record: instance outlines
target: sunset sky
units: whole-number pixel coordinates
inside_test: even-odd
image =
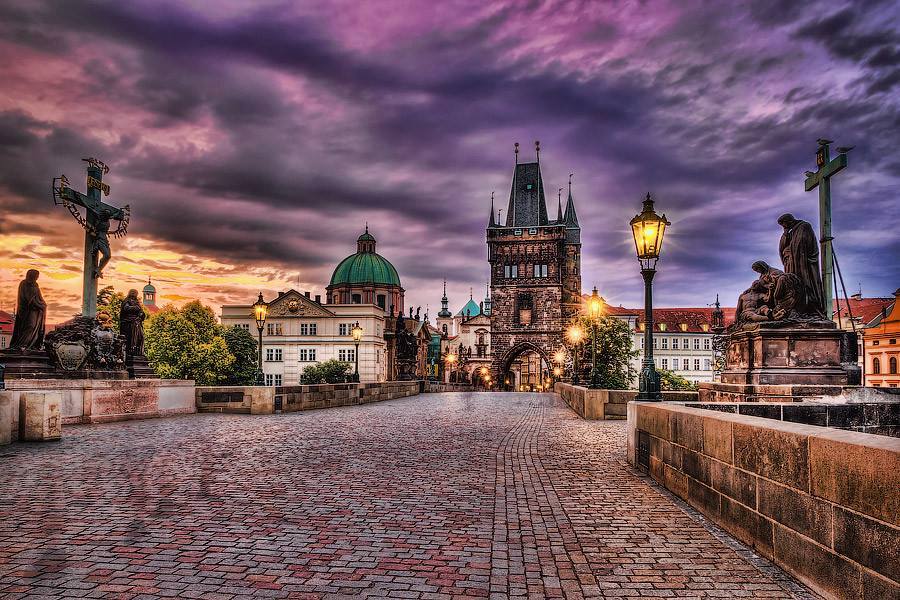
[[[101,285],[139,289],[151,274],[164,304],[196,297],[211,305],[252,302],[260,289],[268,297],[291,287],[322,294],[336,262],[353,251],[367,221],[382,254],[396,265],[407,293],[407,306],[439,307],[442,279],[446,277],[454,312],[467,300],[470,286],[480,300],[488,274],[484,237],[492,190],[504,210],[512,173],[514,141],[522,144],[521,160],[530,160],[538,138],[547,197],[554,198],[573,172],[576,205],[582,226],[584,289],[596,285],[609,302],[637,307],[642,301],[642,283],[627,225],[648,190],[672,222],[654,286],[658,306],[704,306],[719,293],[729,306],[754,277],[749,265],[758,258],[779,265],[777,216],[786,211],[818,225],[817,194],[803,192],[804,171],[813,169],[817,137],[854,147],[847,168],[833,182],[835,248],[849,291],[884,297],[900,286],[900,135],[900,5],[895,2],[628,2],[207,2],[51,2],[6,0],[0,11],[0,309],[13,310],[16,285],[28,268],[38,268],[52,323],[67,319],[79,309],[83,232],[64,208],[51,202],[50,181],[63,172],[84,192],[84,157],[95,156],[109,164],[110,204],[132,206],[128,237],[113,242],[114,258]]]

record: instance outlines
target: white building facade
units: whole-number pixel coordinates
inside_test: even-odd
[[[370,304],[323,304],[295,290],[289,290],[268,302],[268,312],[262,339],[263,355],[262,367],[266,385],[282,386],[299,385],[302,372],[308,366],[333,359],[349,363],[353,372],[356,362],[356,345],[352,336],[352,329],[358,323],[364,332],[358,346],[360,382],[381,382],[387,379],[387,348],[384,336],[385,313],[380,307]],[[221,316],[222,325],[243,327],[258,340],[258,330],[253,314],[252,304],[223,306]]]

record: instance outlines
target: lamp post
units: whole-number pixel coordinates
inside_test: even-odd
[[[592,346],[592,366],[589,387],[591,389],[597,389],[601,388],[600,375],[597,365],[597,358],[596,354],[597,350],[597,325],[602,309],[602,302],[598,294],[598,290],[594,286],[589,302],[589,313],[591,324]]]
[[[660,378],[655,368],[653,357],[653,346],[652,283],[666,228],[670,224],[664,215],[660,216],[655,213],[653,200],[649,192],[643,202],[642,212],[634,217],[630,222],[645,288],[644,346],[645,350],[639,381],[639,392],[636,399],[643,401],[662,401]]]
[[[359,346],[363,333],[363,329],[357,321],[351,331],[351,332],[355,345],[355,351],[354,355],[355,361],[355,370],[353,378],[353,381],[357,383],[360,381],[359,372]]]
[[[449,351],[445,358],[446,363],[447,361],[449,371],[448,372],[448,383],[452,383],[451,379],[453,374],[453,366],[457,359],[457,355]]]
[[[579,367],[580,342],[583,337],[583,331],[578,324],[573,324],[567,331],[567,336],[574,348],[573,367],[574,371],[572,381],[574,386],[580,384]]]
[[[263,332],[267,315],[267,304],[263,299],[262,293],[260,292],[257,302],[253,304],[253,311],[258,331],[258,366],[257,385],[264,385],[265,383],[263,372]]]

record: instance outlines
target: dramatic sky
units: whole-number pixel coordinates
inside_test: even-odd
[[[83,191],[83,157],[96,156],[111,165],[109,203],[132,206],[130,234],[117,242],[104,283],[126,291],[153,276],[163,303],[197,297],[212,305],[251,302],[260,289],[268,296],[289,287],[321,293],[338,261],[355,250],[355,241],[367,220],[381,252],[399,269],[409,305],[437,306],[446,277],[454,311],[467,299],[470,286],[481,297],[488,269],[484,237],[492,190],[504,205],[509,192],[514,142],[522,143],[522,160],[530,160],[538,138],[548,199],[574,174],[574,194],[582,226],[584,289],[596,285],[609,301],[636,307],[642,300],[642,285],[627,224],[648,190],[672,222],[654,293],[660,306],[704,306],[721,293],[728,305],[753,278],[749,263],[760,258],[777,265],[778,216],[785,211],[818,224],[817,194],[803,192],[804,170],[814,169],[815,139],[824,136],[855,148],[833,184],[835,247],[849,289],[888,296],[900,285],[900,152],[900,10],[896,2],[674,2],[367,2],[184,2],[4,0],[0,12],[0,308],[11,310],[16,283],[30,266],[39,268],[52,322],[67,318],[79,308],[82,230],[50,196],[50,178],[63,173]]]

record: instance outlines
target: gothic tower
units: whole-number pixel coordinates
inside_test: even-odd
[[[536,142],[536,162],[518,164],[518,144],[516,144],[516,159],[505,220],[495,219],[492,209],[486,234],[490,267],[491,329],[493,362],[492,370],[497,382],[513,384],[510,374],[513,365],[521,362],[523,355],[539,355],[538,380],[552,369],[550,359],[563,342],[563,331],[568,318],[576,311],[580,295],[580,232],[570,188],[565,213],[559,208],[556,220],[548,220],[544,186],[540,165],[540,145]]]

